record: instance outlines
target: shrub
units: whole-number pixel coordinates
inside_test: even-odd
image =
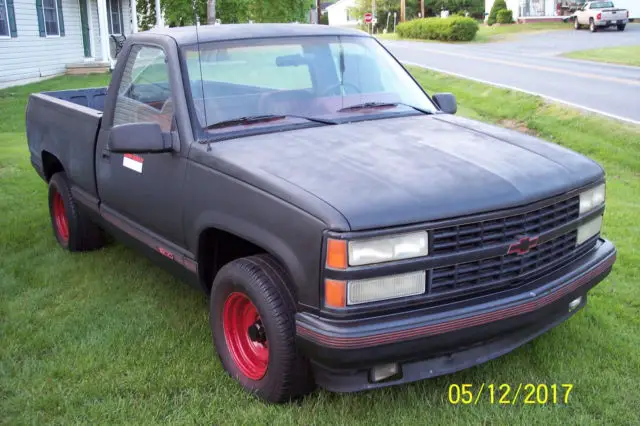
[[[490,11],[487,23],[488,25],[492,25],[496,23],[497,21],[497,13],[501,10],[507,9],[506,3],[505,0],[495,0],[495,1]]]
[[[401,23],[397,26],[396,30],[400,37],[406,38],[434,40],[451,41],[468,41],[473,40],[479,28],[477,23],[473,18],[455,16],[447,18],[423,18]]]
[[[496,19],[497,23],[502,24],[511,24],[513,21],[513,15],[511,10],[507,9],[503,9],[498,11]]]

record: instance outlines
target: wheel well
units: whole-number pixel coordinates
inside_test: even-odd
[[[42,151],[42,155],[43,171],[47,181],[48,182],[54,174],[59,172],[64,171],[64,169],[61,163],[56,156],[46,151]]]
[[[227,263],[236,259],[262,253],[268,253],[265,249],[249,241],[228,232],[214,228],[208,228],[199,235],[197,258],[198,265],[199,277],[203,286],[206,290],[210,290],[215,276],[220,269]]]

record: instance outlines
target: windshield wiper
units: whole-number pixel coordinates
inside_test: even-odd
[[[345,107],[336,112],[344,112],[355,111],[363,109],[378,108],[391,107],[395,107],[400,105],[408,107],[425,114],[431,114],[431,112],[414,106],[403,103],[397,102],[364,102],[366,103],[357,104]]]
[[[241,125],[247,125],[265,122],[283,120],[287,118],[298,118],[313,122],[329,125],[338,124],[334,121],[333,121],[303,116],[293,115],[264,114],[262,115],[245,116],[214,123],[204,128],[208,130]]]

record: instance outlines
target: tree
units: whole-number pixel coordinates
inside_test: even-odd
[[[161,6],[164,12],[165,22],[167,26],[172,27],[195,25],[195,18],[194,7],[201,23],[205,23],[207,16],[207,0],[196,0],[192,2],[192,0],[161,0]]]
[[[400,2],[397,0],[376,0],[376,13],[377,23],[375,27],[376,32],[380,32],[386,27],[387,19],[387,14],[391,12],[391,17],[389,23],[390,30],[392,30],[393,24],[393,12],[397,13],[398,23],[400,19]],[[356,6],[352,9],[352,13],[360,19],[363,19],[365,13],[372,12],[372,4],[371,0],[356,0]],[[416,18],[419,12],[419,0],[406,0],[406,19],[408,20]],[[425,0],[425,4],[427,7],[431,0]]]
[[[255,22],[305,22],[309,11],[314,0],[217,0],[216,5],[216,18],[225,23],[245,23],[251,20]],[[195,24],[194,3],[197,14],[201,23],[207,23],[208,13],[208,0],[161,0],[161,6],[164,13],[165,21],[168,26],[183,26]],[[138,0],[137,5],[138,20],[140,30],[148,30],[156,24],[155,11],[155,0]]]
[[[138,26],[140,31],[145,31],[151,29],[156,23],[155,8],[155,4],[154,0],[138,0],[136,6],[137,15],[138,19]]]
[[[495,0],[495,1],[491,9],[489,14],[487,23],[488,25],[492,25],[496,23],[497,18],[497,14],[499,10],[507,9],[507,6],[505,0]]]

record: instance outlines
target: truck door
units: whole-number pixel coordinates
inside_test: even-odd
[[[174,110],[175,100],[167,63],[167,54],[163,48],[155,45],[133,45],[129,51],[119,85],[116,100],[112,103],[113,115],[110,121],[105,113],[96,151],[97,187],[101,203],[101,211],[104,217],[140,240],[147,241],[148,245],[154,245],[158,239],[148,238],[154,235],[183,248],[182,215],[182,188],[186,166],[186,149],[178,149],[174,152],[134,154],[109,152],[109,135],[112,128],[129,123],[152,122],[159,124],[166,137],[178,138]],[[159,250],[163,247],[153,247]]]

